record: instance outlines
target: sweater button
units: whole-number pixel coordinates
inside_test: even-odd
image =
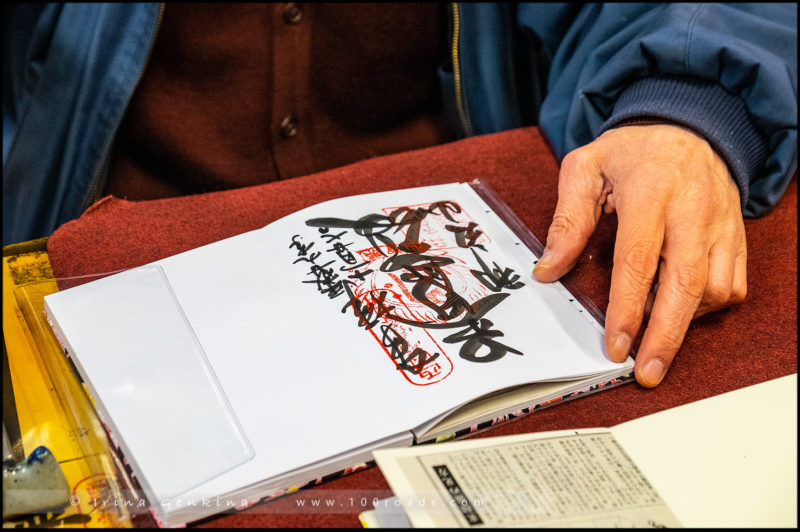
[[[282,120],[280,126],[280,130],[281,136],[285,139],[291,139],[297,135],[298,131],[297,125],[293,117],[289,116]]]
[[[297,24],[303,19],[303,14],[301,8],[295,3],[287,3],[284,9],[283,15],[284,19],[287,24]]]

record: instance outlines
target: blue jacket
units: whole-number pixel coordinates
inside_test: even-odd
[[[607,129],[633,119],[652,119],[685,125],[701,132],[726,160],[741,193],[743,212],[750,217],[764,214],[781,196],[797,166],[797,9],[795,4],[463,4],[451,5],[452,59],[439,72],[446,106],[454,129],[467,136],[539,124],[558,157],[591,141]],[[80,215],[101,193],[114,138],[128,103],[143,72],[160,23],[161,4],[77,4],[3,4],[3,245],[48,235],[61,224]]]

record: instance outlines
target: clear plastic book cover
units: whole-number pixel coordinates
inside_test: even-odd
[[[519,218],[514,212],[496,193],[486,182],[479,178],[468,183],[472,188],[491,208],[494,212],[519,239],[521,243],[531,251],[537,260],[544,250],[544,246],[531,231]],[[563,285],[572,297],[570,299],[574,298],[599,325],[603,326],[605,322],[605,317],[602,311],[584,294],[573,286],[563,281],[558,282]]]
[[[40,343],[58,343],[84,387],[113,446],[118,450],[125,474],[120,497],[133,514],[141,507],[139,495],[145,496],[149,506],[161,504],[250,460],[254,452],[211,367],[160,266],[143,266],[127,270],[89,276],[56,279],[18,287],[16,297],[26,321]],[[99,333],[107,332],[104,352],[82,353],[80,359],[70,356],[71,347],[60,332],[60,324],[49,315],[46,296],[56,292],[54,281],[61,290],[90,281],[101,283],[113,273],[116,278],[124,277],[127,292],[104,302],[107,307],[102,323],[94,324]],[[153,339],[139,353],[136,360],[121,360],[114,357],[115,347],[135,340],[141,344],[142,339]],[[63,367],[52,360],[44,366],[53,381],[74,378],[63,371]],[[75,417],[83,415],[77,398],[65,393],[61,397]],[[127,315],[136,314],[137,327],[128,327],[114,318],[122,313]],[[99,372],[106,377],[97,385],[84,377]],[[150,489],[151,485],[160,486],[158,493]]]

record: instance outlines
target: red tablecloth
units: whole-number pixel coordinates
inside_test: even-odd
[[[244,189],[156,201],[134,202],[108,197],[96,203],[79,219],[61,226],[48,241],[48,251],[56,276],[79,275],[133,267],[262,226],[299,209],[329,199],[354,194],[482,178],[505,200],[543,243],[555,207],[558,166],[535,127],[476,137],[432,148],[372,159],[318,174]],[[775,210],[763,219],[745,221],[748,246],[748,295],[744,304],[694,320],[674,364],[660,386],[652,390],[629,384],[547,409],[495,427],[471,437],[495,436],[534,431],[609,426],[685,403],[796,372],[797,360],[797,184],[795,177]],[[372,498],[390,496],[388,485],[377,468],[373,467],[237,513],[203,520],[196,526],[349,526],[360,526],[356,514],[371,507]],[[603,214],[598,228],[569,278],[604,311],[607,307],[616,217]],[[137,520],[138,525],[153,524],[146,516]]]

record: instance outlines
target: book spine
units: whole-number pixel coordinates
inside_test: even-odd
[[[634,374],[628,374],[595,384],[530,406],[483,422],[472,425],[450,433],[444,434],[416,443],[418,445],[424,445],[449,441],[484,431],[503,423],[526,416],[534,412],[550,406],[561,404],[603,390],[609,389],[632,381]]]

